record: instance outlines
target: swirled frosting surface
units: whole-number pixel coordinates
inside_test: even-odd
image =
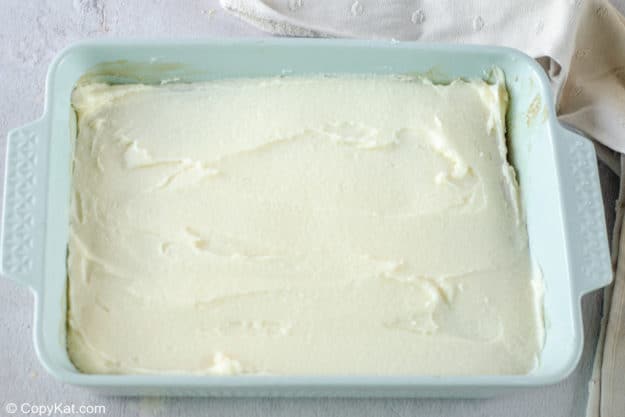
[[[444,86],[411,77],[362,75],[219,80],[205,83],[152,86],[91,84],[78,87],[71,98],[79,122],[74,154],[68,262],[68,349],[72,362],[84,373],[108,373],[465,375],[527,373],[534,367],[542,345],[540,279],[532,272],[526,231],[514,171],[506,160],[505,121],[507,95],[504,82],[456,81]]]

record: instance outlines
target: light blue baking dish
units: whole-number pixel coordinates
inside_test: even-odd
[[[48,71],[45,110],[41,119],[9,132],[1,244],[1,274],[31,288],[35,296],[34,343],[43,366],[61,381],[114,394],[245,396],[412,396],[469,397],[490,396],[500,392],[558,382],[572,371],[579,360],[583,341],[580,296],[610,283],[611,269],[594,148],[588,140],[562,127],[556,119],[551,91],[542,69],[530,58],[515,50],[493,47],[362,41],[283,39],[260,40],[163,41],[115,41],[79,43],[61,52]],[[75,134],[75,119],[70,107],[70,92],[82,76],[112,82],[198,81],[226,77],[244,77],[315,73],[421,73],[440,82],[458,77],[481,78],[494,65],[504,70],[511,99],[508,121],[508,136],[512,162],[517,169],[528,226],[532,258],[545,279],[544,310],[547,337],[539,365],[530,375],[441,377],[345,376],[136,376],[88,375],[79,373],[69,361],[65,346],[66,282],[66,256],[72,139]]]

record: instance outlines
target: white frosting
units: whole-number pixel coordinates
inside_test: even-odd
[[[305,78],[240,79],[191,84],[111,86],[94,83],[76,88],[72,101],[78,117],[78,134],[75,145],[68,267],[69,282],[68,351],[77,368],[87,373],[326,374],[519,374],[531,371],[542,346],[542,323],[538,279],[532,272],[514,172],[506,160],[504,115],[508,98],[503,82],[457,81],[445,87],[406,77],[374,76],[309,77]]]

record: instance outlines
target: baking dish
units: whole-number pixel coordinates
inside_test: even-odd
[[[60,53],[48,71],[45,110],[41,119],[8,133],[1,246],[1,274],[31,288],[35,296],[34,343],[43,366],[61,381],[98,390],[108,394],[250,396],[393,396],[482,397],[511,390],[559,382],[575,368],[581,354],[583,340],[580,299],[583,294],[609,284],[612,276],[594,148],[587,139],[562,127],[557,121],[549,84],[543,70],[530,58],[516,50],[494,47],[362,41],[296,39],[272,39],[264,40],[164,41],[114,41],[78,43]],[[70,362],[65,348],[66,270],[72,142],[75,135],[75,117],[70,106],[71,91],[80,78],[116,83],[129,82],[188,82],[227,77],[279,76],[310,73],[399,73],[422,74],[441,83],[458,77],[482,78],[494,65],[504,70],[511,99],[507,119],[510,156],[518,174],[527,223],[532,260],[545,282],[544,307],[546,338],[538,367],[528,375],[439,377],[425,376],[233,376],[147,375],[89,375],[79,373]]]

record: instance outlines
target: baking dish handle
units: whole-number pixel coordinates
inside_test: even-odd
[[[572,187],[563,187],[563,194],[564,220],[569,234],[568,239],[569,244],[568,251],[573,287],[579,296],[607,285],[612,281],[612,268],[609,254],[609,250],[603,203],[599,178],[596,153],[592,142],[573,127],[561,125],[559,129],[559,133],[562,140],[563,150],[567,155],[560,155],[559,161],[562,173],[571,181]]]
[[[43,118],[24,126],[10,131],[8,135],[6,151],[2,219],[2,232],[0,240],[1,266],[2,275],[35,290],[39,289],[43,273],[43,254],[45,231],[46,193],[47,152],[48,144],[45,135],[48,120]]]

